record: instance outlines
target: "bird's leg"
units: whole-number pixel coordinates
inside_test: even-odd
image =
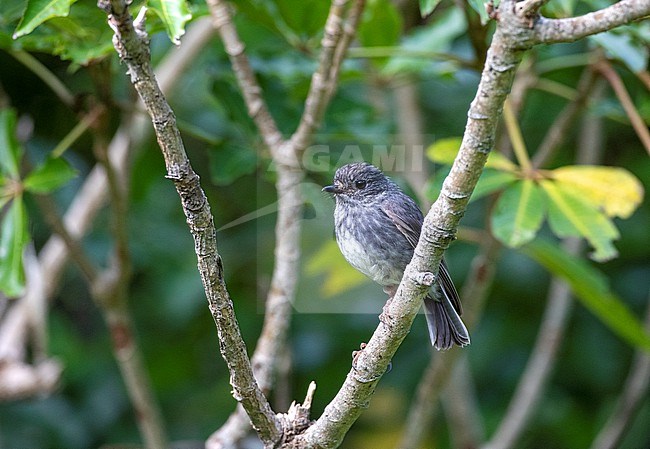
[[[379,316],[379,320],[383,323],[388,326],[390,325],[391,318],[388,312],[388,309],[395,295],[397,290],[397,285],[387,286],[383,287],[383,291],[388,295],[388,298],[382,309],[382,313]]]

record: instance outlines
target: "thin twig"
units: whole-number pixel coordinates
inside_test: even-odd
[[[415,193],[422,208],[427,209],[431,206],[425,191],[425,186],[429,176],[428,167],[423,158],[423,151],[415,151],[419,149],[423,149],[425,144],[423,132],[422,113],[419,103],[418,88],[411,78],[405,83],[396,84],[393,88],[394,98],[396,106],[396,118],[399,135],[399,144],[404,147],[404,154],[397,154],[398,160],[403,160],[404,170],[404,175],[411,188]],[[393,171],[396,167],[383,167]]]
[[[75,98],[71,91],[61,82],[62,81],[44,65],[28,52],[16,50],[10,50],[9,54],[29,69],[45,83],[65,105],[71,108],[74,107]]]
[[[503,115],[507,131],[516,157],[519,164],[524,171],[529,171],[532,167],[532,166],[520,128],[516,117],[508,100],[506,100],[504,104]]]
[[[554,19],[539,17],[534,24],[534,31],[533,44],[546,44],[566,42],[573,42],[585,37],[612,29],[621,25],[625,25],[650,15],[650,3],[646,0],[622,0],[610,6],[581,16],[572,18]]]
[[[306,148],[311,139],[314,132],[320,125],[326,108],[335,90],[341,65],[345,57],[349,45],[356,31],[362,10],[365,4],[365,0],[353,0],[346,22],[344,14],[348,0],[333,0],[326,22],[324,34],[321,43],[321,51],[319,59],[319,65],[311,80],[309,92],[305,103],[305,107],[298,126],[291,138],[293,148],[302,150]]]
[[[443,402],[445,415],[449,424],[449,432],[453,443],[453,447],[458,449],[477,448],[484,439],[484,431],[481,421],[469,360],[468,354],[463,352],[456,363],[443,396]]]
[[[565,107],[562,111],[556,118],[546,133],[533,158],[532,162],[533,168],[539,168],[544,166],[559,147],[562,141],[564,141],[579,112],[586,106],[591,96],[592,91],[596,85],[596,77],[592,68],[587,68],[583,73],[578,83],[575,98],[569,103]]]
[[[110,25],[115,33],[114,44],[120,58],[128,67],[132,82],[151,117],[167,169],[167,177],[173,181],[179,194],[190,231],[194,239],[200,273],[210,308],[219,336],[221,353],[228,366],[235,398],[241,402],[264,444],[270,447],[275,446],[282,436],[282,427],[255,380],[245,346],[238,327],[232,304],[224,281],[222,261],[216,247],[216,232],[208,201],[200,185],[198,177],[190,165],[171,109],[154,78],[150,60],[148,37],[144,28],[144,14],[134,23],[124,0],[113,0],[109,2],[100,2],[100,6],[108,13]]]
[[[635,105],[619,75],[607,61],[601,60],[595,67],[609,83],[614,91],[627,115],[633,128],[647,152],[650,154],[650,132],[648,129],[648,125],[644,122],[643,118],[639,113]]]
[[[43,214],[46,221],[51,227],[55,234],[59,236],[64,242],[71,257],[78,267],[89,285],[93,283],[97,277],[97,269],[94,264],[88,256],[79,241],[70,234],[65,226],[56,209],[55,203],[51,197],[43,195],[34,195],[37,204]]]
[[[63,138],[59,142],[51,152],[51,157],[59,157],[79,139],[88,129],[92,127],[94,123],[101,114],[105,112],[101,107],[95,107],[88,112]]]

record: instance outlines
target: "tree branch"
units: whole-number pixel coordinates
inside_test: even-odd
[[[229,368],[234,397],[241,402],[265,445],[272,448],[280,439],[283,433],[280,424],[255,380],[245,346],[240,334],[233,308],[223,277],[223,267],[216,243],[216,232],[207,199],[200,185],[198,176],[192,169],[188,159],[172,112],[157,84],[151,67],[147,35],[144,29],[143,14],[134,23],[124,0],[99,1],[99,6],[108,13],[110,26],[115,32],[114,45],[121,59],[126,65],[133,84],[152,119],[158,142],[164,156],[168,178],[173,181],[178,192],[190,231],[194,239],[199,269],[208,301],[219,336],[221,353]]]
[[[276,147],[284,140],[274,120],[269,111],[262,94],[262,90],[257,81],[245,51],[245,44],[240,40],[233,22],[228,3],[224,0],[206,0],[213,20],[213,25],[217,30],[224,44],[225,50],[229,57],[247,107],[249,116],[253,119],[266,145],[270,150]]]
[[[443,186],[441,193],[424,220],[422,232],[411,262],[407,267],[395,297],[385,312],[391,319],[381,323],[357,359],[338,394],[326,408],[323,414],[300,438],[309,447],[333,448],[337,446],[349,428],[366,406],[390,360],[409,331],[423,298],[435,276],[444,251],[454,238],[459,221],[464,213],[470,196],[478,180],[488,155],[494,144],[496,127],[505,99],[512,85],[515,71],[525,48],[520,45],[522,35],[528,42],[531,35],[527,18],[520,18],[514,12],[514,0],[506,0],[501,3],[501,18],[488,54],[476,97],[471,105],[465,132],[459,153]]]
[[[616,27],[630,23],[650,15],[650,3],[646,0],[622,0],[617,3],[601,10],[589,13],[578,17],[561,19],[551,19],[539,17],[534,26],[534,42],[548,44],[566,42],[573,42],[587,36],[610,30]]]
[[[276,190],[278,194],[278,216],[275,230],[276,242],[274,268],[270,288],[267,296],[264,325],[251,361],[255,376],[263,392],[268,392],[273,386],[277,360],[282,347],[285,343],[299,271],[302,196],[299,187],[305,174],[298,164],[298,156],[310,142],[335,89],[340,67],[350,42],[355,32],[364,1],[356,0],[346,19],[341,16],[345,2],[333,2],[328,16],[319,65],[314,74],[298,129],[288,141],[282,139],[263,99],[261,91],[244,50],[244,45],[239,38],[226,3],[220,0],[208,0],[213,19],[229,55],[236,77],[249,111],[271,153],[277,172]],[[236,411],[221,428],[212,434],[206,444],[210,449],[227,447],[244,436],[248,426],[248,420],[239,406]]]
[[[460,351],[456,348],[448,352],[440,353],[431,358],[418,385],[412,404],[405,422],[405,429],[398,447],[402,449],[419,449],[427,433],[432,426],[435,410],[434,406],[460,355]],[[471,265],[471,269],[461,293],[464,305],[464,320],[470,329],[477,323],[493,280],[497,264],[497,258],[501,245],[490,235],[484,232],[480,237],[481,247],[478,254],[474,258]]]
[[[317,71],[313,74],[303,113],[298,126],[291,139],[292,147],[301,151],[307,147],[312,138],[313,132],[319,127],[326,108],[335,90],[341,65],[344,59],[349,45],[355,33],[361,13],[365,4],[365,0],[355,0],[352,4],[346,20],[344,14],[348,0],[333,0],[326,22],[324,34],[321,43],[322,48]]]

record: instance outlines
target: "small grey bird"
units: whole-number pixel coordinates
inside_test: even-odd
[[[336,240],[345,259],[355,268],[382,286],[391,299],[394,295],[419,239],[424,216],[415,202],[377,168],[367,163],[353,163],[340,167],[335,173],[333,185],[323,187],[323,191],[333,194],[336,202],[334,215]],[[438,280],[424,300],[425,315],[432,344],[436,349],[448,349],[455,344],[462,347],[470,343],[469,333],[460,317],[462,310],[459,297],[443,260],[439,270]]]

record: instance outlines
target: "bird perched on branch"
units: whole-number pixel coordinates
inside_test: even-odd
[[[410,261],[419,238],[424,217],[415,202],[377,168],[367,163],[353,163],[340,167],[335,174],[333,184],[322,189],[334,196],[336,204],[334,215],[336,240],[345,259],[355,268],[382,286],[391,299],[395,294],[406,267]],[[462,310],[458,295],[443,259],[438,276],[431,290],[424,299],[425,314],[432,345],[438,349],[448,349],[455,344],[462,347],[470,343],[469,333],[460,317]]]

